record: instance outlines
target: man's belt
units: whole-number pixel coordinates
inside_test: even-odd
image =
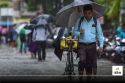
[[[83,43],[79,42],[79,44],[88,46],[91,45],[96,44],[96,42],[88,43]]]

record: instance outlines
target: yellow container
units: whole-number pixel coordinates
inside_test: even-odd
[[[74,39],[71,39],[71,37],[67,37],[67,38],[61,40],[60,43],[60,49],[68,49],[70,47],[70,43],[73,49],[77,49],[78,45],[78,40]]]

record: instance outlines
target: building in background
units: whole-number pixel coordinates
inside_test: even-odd
[[[27,3],[26,5],[25,0],[6,0],[6,3],[7,1],[10,5],[11,2],[11,5],[6,6],[8,7],[0,7],[0,25],[7,25],[8,26],[14,23],[15,25],[15,23],[24,22],[29,22],[31,17],[32,17],[37,13],[33,12],[30,12],[26,9],[29,9],[27,7]],[[5,0],[1,0],[1,3],[3,1],[4,3]]]

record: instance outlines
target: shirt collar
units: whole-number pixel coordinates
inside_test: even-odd
[[[84,18],[86,22],[88,22],[92,21],[93,21],[93,17],[90,17],[92,18],[88,21],[87,21],[85,17]]]

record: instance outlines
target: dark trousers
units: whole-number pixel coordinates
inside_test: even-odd
[[[25,54],[26,52],[26,42],[25,41],[21,41],[20,46],[20,52],[22,55],[23,50]]]
[[[37,47],[38,60],[43,60],[41,59],[45,60],[46,56],[46,41],[36,41]],[[41,50],[42,52],[42,57],[41,54]]]
[[[92,70],[94,74],[96,74],[97,68],[97,59],[96,52],[97,54],[96,49],[96,43],[88,45],[87,45],[80,43],[78,45],[78,53],[79,57],[78,68],[79,71],[84,71],[84,68],[86,70],[86,74],[91,75],[92,74]]]

